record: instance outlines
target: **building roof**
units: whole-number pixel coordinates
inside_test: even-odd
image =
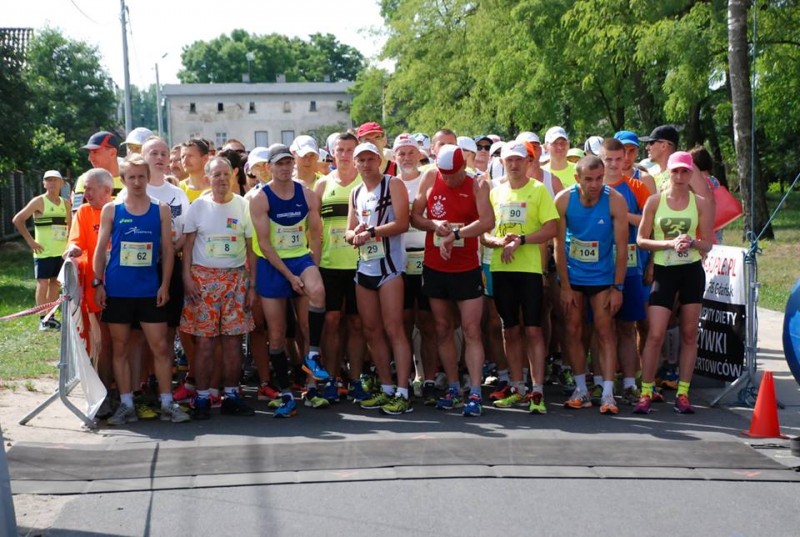
[[[164,84],[162,92],[165,96],[198,96],[279,94],[318,94],[322,93],[337,94],[343,94],[355,83],[351,81],[343,82],[289,82],[267,83],[230,83],[208,84]]]

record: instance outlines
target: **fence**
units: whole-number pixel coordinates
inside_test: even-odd
[[[70,260],[66,260],[62,273],[64,300],[61,305],[62,322],[58,388],[49,398],[20,420],[20,425],[25,425],[53,402],[58,399],[89,428],[96,428],[94,416],[106,395],[106,391],[90,362],[85,343],[80,333],[83,323],[81,308],[81,287],[79,283],[77,266]],[[86,411],[81,411],[68,397],[78,383],[81,384],[83,395],[86,401]]]
[[[10,240],[18,236],[18,232],[12,222],[14,215],[22,209],[36,195],[43,191],[39,180],[33,173],[25,175],[17,170],[0,179],[0,241]]]

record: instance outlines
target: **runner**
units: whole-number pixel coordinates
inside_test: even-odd
[[[355,163],[364,184],[353,189],[348,216],[347,242],[358,248],[359,256],[356,278],[356,296],[365,336],[373,358],[381,385],[380,393],[361,402],[361,407],[367,409],[380,408],[384,414],[399,415],[413,410],[410,404],[408,386],[411,368],[411,348],[403,325],[403,309],[404,289],[402,276],[406,263],[403,235],[408,229],[408,215],[409,205],[407,191],[401,180],[381,172],[381,150],[371,143],[361,143],[354,151]],[[392,378],[390,355],[394,359],[396,367],[396,390]]]
[[[454,332],[456,321],[452,308],[455,303],[459,311],[466,349],[465,359],[470,378],[469,399],[463,410],[464,416],[479,416],[482,411],[481,383],[484,354],[480,327],[481,321],[483,285],[478,249],[478,237],[494,227],[494,216],[489,200],[489,183],[468,174],[462,150],[455,145],[445,144],[437,151],[437,166],[425,172],[412,208],[411,224],[416,228],[427,232],[426,239],[423,272],[423,291],[429,298],[436,325],[439,355],[448,380],[448,390],[437,406],[443,409],[450,409],[462,406]]]
[[[680,375],[674,408],[675,412],[687,414],[694,413],[688,394],[697,356],[697,335],[705,284],[705,272],[702,266],[701,256],[713,247],[713,210],[708,200],[691,191],[690,184],[695,166],[689,152],[674,152],[669,158],[666,167],[670,176],[669,186],[662,193],[651,196],[646,203],[637,241],[640,247],[654,252],[654,279],[649,308],[649,331],[643,354],[642,389],[641,397],[634,409],[634,413],[645,414],[650,412],[655,377],[660,352],[676,298],[679,303],[680,340],[679,363]]]
[[[14,216],[12,221],[17,230],[33,252],[36,284],[35,299],[37,306],[55,301],[58,297],[61,287],[57,278],[63,263],[61,255],[65,250],[71,222],[71,203],[59,195],[63,184],[63,178],[58,170],[49,170],[44,173],[43,182],[45,193],[35,197],[20,211]],[[60,329],[61,325],[53,315],[45,323],[44,318],[47,312],[40,313],[39,330]],[[26,225],[27,221],[32,215],[34,219],[34,238],[30,234]]]
[[[577,184],[556,195],[555,203],[560,217],[555,245],[555,257],[561,288],[561,301],[566,321],[566,351],[575,374],[576,388],[564,405],[568,408],[592,407],[586,383],[586,350],[583,340],[584,309],[587,297],[592,310],[594,327],[600,346],[599,363],[604,379],[600,413],[615,414],[619,411],[613,393],[613,382],[616,359],[616,340],[613,328],[613,317],[621,306],[627,258],[627,208],[621,194],[602,184],[605,172],[602,160],[594,155],[581,159],[576,167]]]
[[[167,342],[166,305],[169,300],[169,286],[174,263],[174,253],[171,238],[171,217],[169,207],[151,199],[147,192],[149,177],[149,166],[139,154],[134,154],[123,162],[121,177],[128,194],[122,202],[106,204],[102,209],[99,235],[93,261],[95,277],[92,283],[97,304],[103,309],[102,320],[108,324],[112,342],[114,375],[121,403],[112,417],[107,420],[108,425],[121,425],[138,420],[133,398],[131,373],[128,359],[131,324],[138,322],[154,356],[154,367],[159,386],[162,421],[185,422],[190,418],[173,400],[171,392],[172,360]],[[160,279],[157,264],[159,256],[162,261]],[[106,263],[109,242],[111,249]]]

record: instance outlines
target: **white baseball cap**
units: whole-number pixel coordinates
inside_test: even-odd
[[[148,138],[154,135],[151,130],[143,127],[137,127],[132,130],[128,135],[123,143],[126,144],[143,145]]]
[[[539,138],[537,134],[533,132],[529,131],[523,131],[516,136],[516,141],[524,142],[541,143]]]
[[[56,177],[63,180],[63,177],[61,173],[57,170],[47,170],[43,175],[43,180],[48,178],[49,177]]]
[[[545,137],[545,143],[549,144],[554,142],[560,138],[563,138],[569,142],[569,138],[564,128],[559,126],[554,126],[547,130]]]
[[[300,135],[295,138],[290,147],[291,151],[297,154],[298,157],[302,157],[310,153],[319,154],[319,149],[316,141],[311,136],[305,135]]]
[[[525,146],[523,141],[512,141],[506,142],[503,146],[501,150],[501,158],[504,159],[513,156],[524,158],[527,158],[528,156],[527,148]]]
[[[457,145],[464,151],[470,151],[477,154],[477,145],[474,139],[470,137],[466,136],[457,136]]]
[[[354,153],[354,158],[360,154],[366,151],[371,152],[381,157],[382,157],[380,150],[373,143],[365,142],[360,144],[355,148]]]

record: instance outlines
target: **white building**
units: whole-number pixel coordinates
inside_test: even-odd
[[[314,135],[315,130],[323,126],[343,124],[347,127],[352,126],[349,111],[350,96],[346,91],[354,82],[333,82],[295,83],[278,82],[272,83],[168,84],[162,88],[166,103],[167,125],[171,146],[194,137],[201,137],[214,141],[218,149],[226,139],[237,138],[249,149],[281,142],[288,146],[297,135],[304,134]]]

